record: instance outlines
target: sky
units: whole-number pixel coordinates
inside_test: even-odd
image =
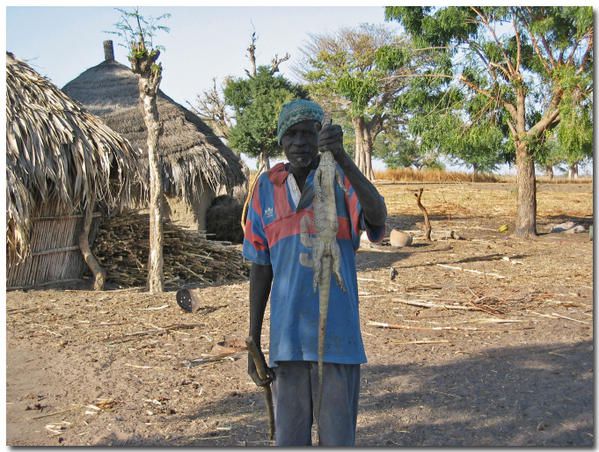
[[[140,11],[146,17],[170,13],[171,17],[163,23],[170,28],[170,33],[160,33],[155,42],[165,47],[160,57],[163,67],[162,91],[185,107],[189,101],[194,105],[196,96],[211,87],[213,77],[220,83],[226,76],[243,77],[248,66],[247,49],[253,31],[258,35],[256,56],[258,64],[269,64],[275,54],[281,56],[288,52],[292,57],[281,65],[281,74],[297,82],[292,69],[301,59],[301,49],[312,34],[332,33],[343,27],[353,27],[362,23],[383,24],[392,29],[400,32],[400,24],[385,22],[383,5],[373,6],[188,6],[168,7],[141,6]],[[86,70],[104,61],[103,40],[113,39],[116,60],[127,65],[126,50],[120,37],[107,33],[116,29],[114,25],[121,15],[113,6],[34,6],[30,7],[8,6],[6,10],[6,49],[25,61],[60,88]],[[384,169],[384,163],[375,159],[373,163],[375,169]],[[500,172],[514,175],[514,169],[503,166]],[[448,170],[466,169],[446,162]],[[246,159],[253,167],[255,161]]]
[[[160,58],[163,68],[162,90],[180,104],[194,103],[196,96],[211,87],[213,77],[219,83],[227,76],[243,77],[249,65],[247,50],[253,30],[258,34],[256,55],[258,64],[269,64],[275,54],[281,56],[288,52],[292,58],[281,65],[281,74],[298,82],[292,70],[301,58],[300,48],[306,43],[310,33],[321,34],[334,32],[344,26],[355,26],[361,23],[384,23],[384,6],[329,7],[323,6],[303,7],[281,6],[230,6],[154,7],[146,6],[139,9],[145,17],[170,13],[171,17],[164,22],[171,30],[167,33],[160,33],[155,42],[165,47]],[[105,32],[115,30],[114,24],[119,21],[120,13],[111,7],[13,7],[6,8],[6,48],[61,88],[85,70],[104,61],[103,40],[113,39],[116,60],[127,65],[126,50],[120,37]],[[400,30],[397,23],[385,23],[390,29]],[[375,162],[375,169],[383,168],[382,162]]]

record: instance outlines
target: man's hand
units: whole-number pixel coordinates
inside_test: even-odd
[[[264,364],[267,374],[267,378],[264,380],[260,379],[254,361],[252,354],[248,352],[248,373],[249,375],[257,386],[265,386],[269,384],[275,379],[273,371],[266,365],[265,357],[260,350],[260,357]]]
[[[328,124],[324,124],[319,134],[319,152],[330,151],[337,162],[341,162],[347,155],[344,150],[343,145],[343,132],[340,125],[330,123]]]

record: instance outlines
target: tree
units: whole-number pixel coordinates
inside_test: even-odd
[[[578,166],[581,162],[591,159],[593,155],[593,104],[591,96],[583,96],[579,86],[574,86],[573,89],[566,89],[564,95],[565,99],[560,106],[560,122],[556,129],[556,138],[558,150],[558,154],[568,166],[568,173],[570,179],[578,177]],[[592,90],[592,78],[586,80],[586,90]]]
[[[279,65],[290,57],[287,53],[282,59],[275,55],[270,66],[262,65],[256,67],[255,50],[256,37],[254,32],[248,51],[251,65],[250,70],[246,70],[247,78],[231,78],[227,79],[224,90],[224,102],[234,110],[235,125],[229,129],[229,145],[237,151],[259,158],[259,167],[270,168],[270,158],[281,152],[277,139],[277,129],[278,115],[283,104],[293,99],[307,97],[307,92],[301,87],[276,74],[279,70]]]
[[[149,208],[150,218],[148,272],[148,289],[150,293],[162,292],[164,288],[163,273],[163,235],[162,212],[163,207],[162,173],[158,145],[158,140],[163,128],[159,118],[156,98],[162,75],[162,63],[157,63],[160,53],[159,46],[153,46],[153,39],[159,31],[170,31],[167,27],[160,25],[161,21],[168,18],[170,14],[165,14],[155,18],[142,16],[137,7],[131,11],[124,9],[117,9],[121,14],[120,21],[115,24],[117,31],[112,33],[126,40],[129,51],[128,57],[133,72],[139,75],[138,83],[140,102],[147,131],[148,158],[150,177],[150,199]]]
[[[514,150],[517,169],[518,198],[515,235],[523,237],[536,236],[536,198],[534,148],[548,130],[555,128],[565,116],[568,106],[592,97],[593,35],[593,16],[591,7],[386,7],[386,19],[399,21],[414,40],[423,45],[445,47],[445,52],[453,57],[452,66],[457,75],[445,74],[453,79],[455,84],[467,89],[475,99],[486,99],[485,112],[495,112],[507,127],[510,141]],[[509,30],[500,35],[498,29]]]
[[[390,116],[394,97],[408,86],[409,79],[400,76],[417,64],[417,58],[410,53],[408,42],[383,26],[364,24],[356,28],[344,28],[333,34],[310,35],[308,44],[302,49],[303,59],[296,71],[308,84],[308,89],[311,94],[334,111],[347,114],[351,120],[355,135],[354,162],[369,180],[374,180],[371,158],[376,138],[383,129]]]
[[[383,133],[379,134],[374,144],[374,155],[383,160],[386,166],[391,169],[413,167],[419,170],[423,168],[436,168],[442,166],[438,159],[438,155],[434,152],[423,152],[423,148],[419,144],[417,140],[398,130],[390,130]]]
[[[204,121],[212,128],[217,136],[228,141],[232,123],[232,119],[222,94],[223,87],[217,88],[216,79],[213,77],[213,84],[211,88],[196,96],[196,104],[195,106],[187,102],[191,109]]]

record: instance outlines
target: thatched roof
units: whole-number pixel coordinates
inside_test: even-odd
[[[230,193],[235,186],[247,183],[244,171],[245,164],[212,131],[199,117],[159,91],[157,100],[160,120],[163,125],[163,132],[159,139],[159,151],[162,157],[166,193],[185,197],[190,202],[199,197],[205,185],[216,192],[223,186]],[[63,87],[63,91],[86,106],[91,112],[101,117],[108,125],[146,153],[147,147],[146,141],[147,133],[139,101],[138,76],[128,67],[113,60],[111,43],[104,62],[87,70]]]
[[[139,151],[132,148],[129,143],[96,117],[89,113],[50,82],[12,54],[7,52],[6,70],[7,94],[6,114],[7,140],[6,144],[7,198],[7,242],[10,256],[21,258],[28,254],[32,217],[39,216],[41,212],[57,214],[68,214],[80,211],[91,202],[93,194],[100,205],[110,210],[129,201],[130,185],[141,178],[136,161],[140,156]]]

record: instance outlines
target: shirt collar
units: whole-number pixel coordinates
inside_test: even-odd
[[[289,163],[279,163],[269,170],[268,175],[269,178],[272,183],[278,185],[282,185],[286,180],[289,174]]]
[[[273,167],[268,171],[268,177],[272,183],[278,185],[282,185],[286,180],[289,174],[289,163],[280,162]],[[313,167],[308,174],[308,180],[310,176],[315,170]]]

